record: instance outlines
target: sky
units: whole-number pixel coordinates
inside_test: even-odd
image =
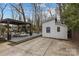
[[[26,13],[25,11],[26,16],[30,17],[31,15],[32,6],[31,3],[23,3],[23,6],[26,11]],[[47,9],[50,8],[56,8],[57,6],[57,4],[55,3],[45,3],[47,4],[44,3],[40,5],[42,6],[40,7],[44,8],[45,11],[49,10]],[[7,3],[8,4],[4,12],[5,14],[4,13],[4,18],[11,18],[11,9],[9,8],[9,4]],[[4,5],[4,4],[3,3],[3,5]]]

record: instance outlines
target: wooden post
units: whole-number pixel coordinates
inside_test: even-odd
[[[19,25],[17,25],[18,29],[17,30],[19,33]]]
[[[32,28],[31,30],[32,26],[30,23],[30,37],[32,34]]]
[[[7,40],[11,40],[11,37],[9,29],[9,22],[7,22]]]

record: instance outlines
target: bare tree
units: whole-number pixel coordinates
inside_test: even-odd
[[[17,12],[19,16],[19,20],[22,20],[22,18],[24,22],[26,22],[25,11],[24,7],[23,9],[23,4],[21,3],[17,3],[19,4],[10,4],[15,10]],[[24,26],[25,28],[25,32],[27,32],[26,25]]]
[[[60,20],[63,24],[63,20],[61,19],[62,17],[62,10],[63,12],[62,7],[62,3],[57,3],[60,16]]]
[[[33,16],[31,16],[35,19],[33,19],[34,25],[34,27],[36,27],[38,33],[39,33],[42,25],[42,9],[40,5],[42,4],[39,3],[33,3],[32,5],[32,9],[33,13],[32,11]]]
[[[19,18],[21,18],[21,14],[25,23],[26,21],[25,12],[24,11],[23,4],[21,3],[17,4],[13,5],[15,4],[11,4],[12,7],[18,12],[19,16]]]
[[[19,13],[16,12],[12,6],[10,6],[11,11],[11,15],[12,19],[16,19],[14,20],[19,19],[20,19]]]
[[[11,10],[12,18],[15,19],[14,16],[14,11],[12,7],[10,6],[9,6]]]
[[[1,18],[0,19],[2,20],[4,15],[4,11],[7,5],[8,4],[0,4],[0,6]]]

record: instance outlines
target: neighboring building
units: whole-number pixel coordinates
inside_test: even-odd
[[[60,18],[60,16],[58,10],[56,10],[56,17],[51,17],[51,19],[47,21],[42,24],[42,36],[44,37],[48,37],[60,39],[67,39],[67,34],[68,30],[67,32],[68,29],[66,25],[61,23]]]

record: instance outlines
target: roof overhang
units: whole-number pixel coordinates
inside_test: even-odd
[[[2,23],[9,24],[7,23],[17,25],[21,25],[32,24],[30,23],[21,21],[12,19],[6,18],[8,19],[4,19],[0,20],[0,23]]]

